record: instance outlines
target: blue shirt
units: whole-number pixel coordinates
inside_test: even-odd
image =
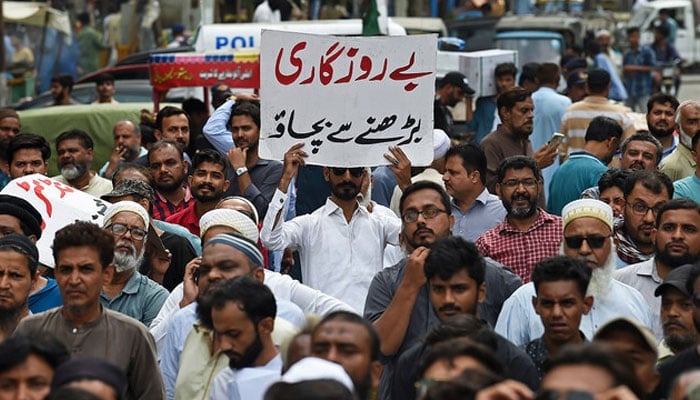
[[[608,98],[617,101],[623,101],[628,98],[628,94],[617,73],[616,69],[607,56],[602,53],[598,53],[594,58],[596,66],[608,72],[611,79],[611,83]]]
[[[476,143],[480,143],[481,140],[492,131],[497,105],[495,97],[481,97],[477,99],[472,120],[468,122],[467,127],[469,131],[475,133],[473,140]]]
[[[497,196],[491,194],[485,187],[466,212],[462,213],[453,200],[451,202],[452,212],[455,218],[455,222],[452,231],[453,235],[460,236],[466,240],[474,243],[478,237],[502,221],[505,217],[507,213],[501,201]]]
[[[652,79],[651,70],[647,72],[636,71],[632,74],[626,74],[625,79],[625,86],[628,93],[631,97],[638,98],[647,96],[651,93]],[[635,51],[629,49],[624,53],[623,60],[623,65],[646,66],[654,67],[656,63],[656,58],[654,52],[648,46],[642,45]]]
[[[34,314],[42,312],[62,305],[62,299],[59,288],[55,280],[51,278],[46,278],[47,282],[46,286],[29,296],[28,303],[30,311]]]
[[[596,186],[601,175],[607,171],[607,166],[599,159],[595,156],[589,153],[581,151],[571,153],[569,159],[561,165],[554,174],[552,178],[549,195],[547,203],[547,211],[553,214],[560,215],[564,206],[570,202],[580,198],[582,192],[588,188]]]
[[[169,294],[165,288],[154,281],[136,271],[134,271],[121,292],[111,299],[103,290],[100,295],[100,302],[104,307],[121,313],[138,320],[148,327],[155,318],[163,305]]]
[[[372,200],[377,202],[377,203],[386,207],[390,207],[391,200],[394,190],[394,188],[397,184],[395,175],[387,166],[378,166],[372,173],[373,179],[374,177],[371,195]],[[325,205],[325,198],[324,203]]]
[[[673,199],[681,198],[685,198],[690,199],[700,204],[700,178],[698,178],[696,174],[692,175],[677,181],[673,182],[674,189]]]

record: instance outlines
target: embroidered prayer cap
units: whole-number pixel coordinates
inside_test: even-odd
[[[593,199],[578,199],[567,204],[562,211],[563,224],[564,228],[571,222],[576,219],[584,217],[590,217],[595,218],[605,223],[612,231],[613,227],[613,211],[609,205],[599,200]]]
[[[122,180],[114,187],[112,191],[100,197],[104,200],[109,201],[113,198],[134,195],[147,199],[149,202],[153,200],[154,192],[150,185],[140,180],[127,178]]]
[[[450,139],[444,131],[440,129],[433,129],[433,145],[434,155],[433,160],[436,160],[440,158],[444,157],[451,145]]]
[[[144,223],[145,229],[148,230],[150,218],[148,212],[138,203],[131,201],[126,200],[115,203],[108,207],[105,213],[103,225],[104,227],[108,226],[116,214],[123,212],[131,212],[138,215],[142,219]]]
[[[43,219],[40,213],[27,201],[19,197],[4,194],[0,194],[0,215],[11,215],[17,218],[27,229],[26,235],[35,235],[38,240],[41,236]]]
[[[214,209],[204,214],[200,219],[200,236],[203,237],[209,229],[215,226],[225,226],[233,229],[252,242],[257,243],[259,239],[259,232],[254,222],[246,215],[238,211],[230,209]]]
[[[621,317],[611,320],[597,330],[594,337],[594,340],[600,340],[604,341],[609,334],[616,331],[627,331],[639,336],[643,341],[649,351],[653,353],[658,357],[658,343],[655,336],[651,330],[634,319]]]
[[[306,357],[292,365],[286,373],[282,376],[281,381],[289,383],[296,383],[304,381],[326,379],[336,380],[341,383],[352,392],[354,392],[354,386],[351,379],[343,367],[336,363],[315,357]]]
[[[222,244],[233,248],[241,252],[258,266],[264,266],[262,252],[258,248],[256,244],[243,236],[236,234],[223,233],[217,235],[212,238],[205,244],[205,248],[215,244]]]

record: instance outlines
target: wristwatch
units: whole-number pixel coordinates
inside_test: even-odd
[[[246,166],[239,168],[235,170],[235,172],[237,176],[241,176],[246,173],[248,172],[248,170]]]

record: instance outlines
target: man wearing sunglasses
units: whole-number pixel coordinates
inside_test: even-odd
[[[384,250],[387,244],[398,245],[400,220],[371,213],[359,204],[357,198],[364,180],[369,178],[365,168],[324,167],[323,174],[331,189],[331,195],[323,206],[310,214],[299,216],[284,222],[280,217],[285,214],[288,207],[288,190],[290,182],[297,174],[300,166],[304,165],[307,154],[302,148],[304,144],[295,144],[285,153],[282,177],[271,202],[261,230],[261,240],[269,251],[283,250],[288,247],[296,248],[300,252],[302,279],[305,284],[343,301],[353,307],[358,313],[362,312],[372,277],[382,269]]]
[[[588,314],[581,318],[580,331],[588,338],[592,338],[595,331],[609,320],[620,317],[633,318],[643,325],[652,328],[653,322],[648,304],[637,290],[612,278],[616,263],[615,246],[612,236],[613,216],[610,206],[598,200],[588,199],[579,199],[568,204],[562,209],[563,227],[563,242],[560,252],[585,262],[588,267],[592,269],[592,274],[586,295],[593,297],[593,304]],[[533,284],[529,283],[516,290],[504,304],[496,326],[496,332],[504,336],[516,344],[521,345],[541,336],[544,332],[544,328],[531,303],[532,296],[536,296]]]
[[[684,199],[673,199],[661,205],[657,213],[654,233],[652,237],[655,250],[655,256],[646,261],[634,264],[614,272],[614,278],[635,288],[644,296],[652,311],[655,323],[654,333],[659,341],[663,336],[660,313],[661,305],[661,299],[655,296],[656,289],[671,271],[685,264],[692,264],[700,259],[700,206],[692,200]]]
[[[147,212],[140,204],[130,201],[121,201],[112,205],[106,210],[103,225],[105,230],[113,235],[115,244],[113,264],[115,269],[112,279],[103,283],[103,288],[99,298],[103,307],[122,313],[140,321],[148,327],[158,313],[168,296],[168,290],[137,271],[143,261],[150,219]]]

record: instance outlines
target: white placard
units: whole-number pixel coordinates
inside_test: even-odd
[[[295,143],[305,142],[304,150],[310,155],[305,162],[312,164],[345,167],[375,166],[388,164],[384,156],[390,146],[400,146],[415,166],[426,166],[432,162],[433,107],[436,54],[436,35],[421,35],[397,37],[338,37],[263,30],[261,46],[261,128],[259,152],[261,158],[282,160],[285,152]]]
[[[79,220],[92,222],[101,226],[104,214],[110,203],[40,174],[33,174],[10,181],[1,193],[22,198],[27,201],[42,215],[43,221],[41,238],[37,243],[40,256],[40,263],[53,268],[54,262],[51,248],[56,231],[67,225]]]

